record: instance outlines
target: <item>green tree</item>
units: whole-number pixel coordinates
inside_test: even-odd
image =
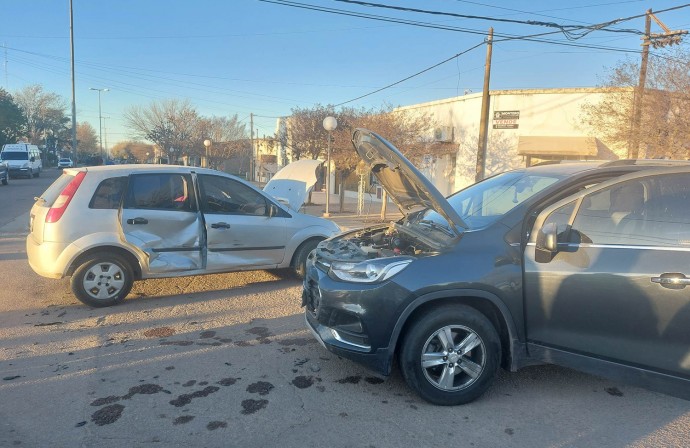
[[[8,143],[14,143],[24,132],[26,123],[20,107],[14,101],[13,97],[7,92],[0,87],[0,145]]]

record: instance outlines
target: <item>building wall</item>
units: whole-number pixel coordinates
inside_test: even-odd
[[[598,137],[582,123],[582,107],[588,103],[595,104],[608,94],[606,89],[592,88],[490,91],[489,120],[485,171],[487,176],[510,169],[526,166],[526,158],[518,153],[518,141],[520,136],[592,137]],[[449,194],[474,182],[477,152],[482,94],[476,93],[448,99],[398,108],[399,111],[432,113],[435,123],[442,127],[452,128],[452,141],[458,148],[455,162],[448,156],[433,160],[430,165],[419,167],[444,194]],[[598,159],[616,159],[626,157],[628,148],[598,139]],[[512,129],[495,128],[494,112],[519,111],[519,118],[515,120],[516,128]],[[455,163],[454,176],[449,176],[449,164]],[[449,186],[449,177],[453,183]]]

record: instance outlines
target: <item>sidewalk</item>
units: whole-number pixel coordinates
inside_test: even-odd
[[[386,223],[400,219],[403,215],[399,211],[397,207],[393,202],[388,201],[385,219],[381,220],[381,201],[374,200],[367,195],[365,197],[362,216],[357,214],[357,197],[345,197],[343,211],[344,212],[340,212],[340,199],[339,195],[330,195],[329,209],[330,215],[330,219],[340,226],[343,231],[360,228],[384,222]],[[326,196],[325,192],[312,192],[311,204],[302,206],[299,212],[315,216],[322,216],[325,211]]]

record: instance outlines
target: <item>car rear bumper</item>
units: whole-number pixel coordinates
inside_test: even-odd
[[[65,250],[69,245],[65,243],[47,242],[40,243],[29,233],[26,242],[26,247],[29,264],[33,271],[44,277],[57,279],[65,277],[65,265],[59,261],[65,256]]]

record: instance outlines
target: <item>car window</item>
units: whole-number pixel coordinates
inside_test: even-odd
[[[167,210],[192,211],[194,207],[192,182],[190,175],[184,174],[162,173],[164,174],[150,174],[132,175],[129,179],[127,197],[125,203],[125,208]]]
[[[102,181],[98,186],[89,204],[89,208],[96,209],[115,209],[119,208],[120,202],[126,186],[127,180],[126,176],[109,178]]]
[[[679,245],[690,246],[690,212],[687,206],[690,195],[690,174],[676,174],[674,175],[654,176],[623,182],[585,197],[572,225],[571,241],[598,244],[661,246],[678,247]]]
[[[206,175],[199,176],[202,193],[201,204],[202,211],[206,213],[214,213],[265,216],[268,209],[266,200],[260,193],[238,181],[220,176]]]
[[[522,172],[508,172],[494,176],[458,192],[447,198],[449,204],[453,207],[470,229],[478,229],[489,225],[540,191],[560,180],[560,177],[529,174]],[[433,209],[428,209],[418,216],[418,220],[430,221],[447,228],[447,222]]]
[[[29,158],[29,154],[28,152],[20,151],[6,151],[1,154],[2,161],[3,160],[28,160]]]

